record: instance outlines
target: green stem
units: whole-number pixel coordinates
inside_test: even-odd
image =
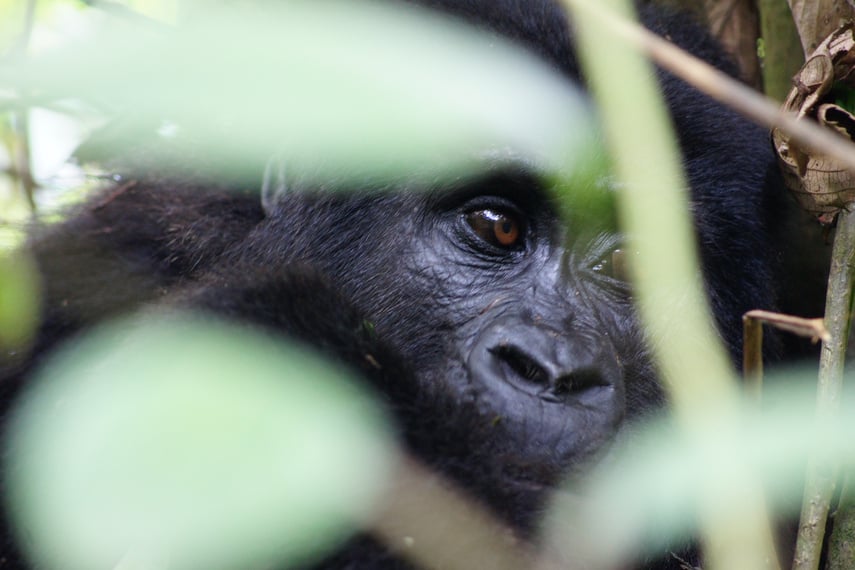
[[[825,317],[831,340],[823,342],[821,355],[817,396],[817,421],[826,421],[838,414],[842,389],[842,377],[848,334],[853,285],[853,267],[855,263],[855,212],[843,208],[838,217],[827,294]],[[838,470],[835,459],[824,454],[817,454],[809,461],[801,516],[793,566],[793,570],[816,570],[819,565],[828,512],[837,481]]]

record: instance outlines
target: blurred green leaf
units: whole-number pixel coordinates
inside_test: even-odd
[[[565,164],[587,140],[588,113],[575,86],[538,59],[503,40],[416,7],[355,1],[207,4],[188,25],[172,28],[121,23],[77,44],[25,61],[12,61],[0,67],[0,86],[14,89],[27,104],[44,104],[75,97],[110,110],[127,112],[124,138],[111,133],[110,150],[140,146],[140,132],[159,130],[164,136],[151,145],[178,168],[186,163],[187,153],[210,158],[208,165],[238,167],[279,150],[303,171],[359,176],[365,173],[398,176],[420,173],[427,178],[458,173],[480,162],[488,148],[554,167]]]
[[[123,567],[184,569],[261,568],[278,559],[299,560],[317,554],[346,537],[372,508],[390,463],[391,441],[378,410],[347,374],[310,353],[261,334],[211,321],[184,317],[127,321],[107,326],[70,346],[44,368],[14,417],[6,477],[18,534],[34,559],[45,568],[90,570],[113,568],[121,559]]]
[[[779,514],[797,514],[801,504],[805,469],[809,455],[816,453],[832,457],[844,469],[851,471],[855,466],[855,412],[855,391],[850,389],[843,399],[848,406],[840,417],[816,417],[815,371],[792,372],[786,377],[770,378],[764,385],[763,407],[752,401],[744,401],[741,415],[734,424],[731,417],[709,425],[704,433],[689,436],[670,423],[657,422],[629,438],[616,448],[608,460],[591,474],[586,484],[559,500],[551,535],[557,547],[575,560],[589,558],[607,566],[625,561],[640,552],[659,552],[697,534],[698,498],[704,493],[711,493],[720,516],[736,522],[742,519],[746,507],[745,488],[735,483],[746,468],[761,483],[773,511]]]

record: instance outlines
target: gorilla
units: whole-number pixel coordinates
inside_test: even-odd
[[[206,311],[294,338],[355,369],[385,399],[407,450],[426,465],[449,478],[526,537],[534,531],[549,491],[566,475],[594,458],[627,425],[662,408],[664,400],[620,264],[620,234],[591,220],[579,228],[562,222],[545,180],[526,166],[498,160],[483,176],[413,192],[407,186],[379,193],[369,186],[339,193],[287,183],[275,203],[263,206],[258,192],[243,192],[208,181],[149,174],[127,177],[80,206],[62,222],[33,232],[28,246],[44,279],[44,314],[30,358],[9,360],[3,367],[4,406],[10,406],[30,372],[57,344],[102,320],[154,302]],[[718,328],[736,363],[740,359],[741,315],[749,309],[775,307],[775,219],[780,189],[766,132],[668,74],[658,74],[677,134],[691,187],[691,200],[706,285]],[[411,0],[517,42],[573,81],[582,82],[572,47],[572,33],[556,0]],[[642,6],[642,21],[651,29],[730,73],[734,70],[712,38],[681,16]],[[369,537],[358,537],[318,566],[329,568],[403,568],[407,565]],[[13,548],[5,554],[8,567],[26,567]],[[651,568],[678,567],[669,560],[649,563]]]

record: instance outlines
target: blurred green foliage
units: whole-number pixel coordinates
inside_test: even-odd
[[[817,418],[815,412],[815,369],[798,368],[778,373],[767,380],[762,404],[747,396],[742,403],[740,412],[735,418],[723,417],[709,424],[703,432],[690,437],[670,420],[659,420],[620,444],[609,460],[592,472],[581,489],[574,488],[585,500],[558,499],[552,538],[558,549],[574,559],[582,556],[606,567],[617,566],[641,552],[654,553],[679,546],[680,542],[697,535],[700,529],[697,496],[711,489],[720,509],[737,517],[749,489],[739,483],[740,473],[747,470],[760,482],[773,513],[779,518],[796,516],[800,510],[806,461],[814,454],[835,458],[843,474],[855,475],[855,418],[852,414]],[[846,377],[848,388],[843,399],[850,407],[855,400],[855,375]]]
[[[124,19],[62,46],[27,58],[13,58],[0,67],[0,83],[15,89],[11,104],[56,106],[69,99],[82,100],[109,114],[118,113],[122,120],[113,124],[104,146],[115,155],[156,154],[160,168],[198,167],[188,157],[203,157],[206,168],[240,170],[279,149],[296,169],[324,177],[421,177],[456,176],[480,167],[485,149],[492,149],[556,169],[577,153],[588,132],[584,127],[586,113],[576,89],[535,58],[494,37],[488,41],[459,24],[420,10],[358,2],[259,3],[256,9],[241,9],[230,4],[206,5],[204,17],[175,28]]]
[[[816,424],[811,393],[786,381],[767,395],[764,409],[727,397],[737,392],[711,333],[699,294],[689,303],[675,303],[700,285],[690,246],[689,227],[684,198],[657,193],[644,204],[644,191],[680,190],[680,174],[649,168],[655,152],[678,156],[669,136],[653,137],[649,122],[663,112],[640,113],[636,78],[643,68],[611,68],[619,87],[608,91],[640,124],[623,122],[622,179],[610,176],[608,153],[591,126],[590,111],[573,87],[539,62],[494,38],[486,51],[469,30],[440,18],[360,2],[253,4],[202,7],[207,17],[186,23],[176,1],[129,2],[128,7],[165,25],[114,16],[72,2],[38,1],[39,18],[58,22],[69,6],[86,15],[85,32],[35,42],[29,54],[0,61],[0,113],[38,105],[73,114],[83,109],[115,120],[107,137],[88,146],[96,160],[111,151],[132,156],[142,150],[157,154],[157,165],[181,168],[199,154],[224,171],[238,171],[277,150],[293,158],[295,169],[320,178],[429,180],[469,175],[501,155],[550,170],[568,222],[577,227],[595,220],[606,230],[628,223],[646,254],[639,266],[654,344],[673,349],[677,364],[665,368],[670,381],[709,421],[689,437],[672,423],[657,424],[618,447],[580,490],[589,499],[557,514],[552,532],[561,550],[611,563],[642,550],[657,550],[696,530],[698,496],[705,494],[736,518],[747,501],[739,481],[745,469],[756,476],[781,510],[798,502],[805,458],[816,447],[851,463],[851,419]],[[354,530],[373,504],[394,451],[380,416],[351,378],[305,352],[262,335],[208,321],[145,319],[106,328],[69,348],[44,370],[16,420],[9,478],[22,531],[40,547],[31,554],[48,566],[64,569],[106,567],[102,561],[122,559],[120,567],[169,568],[229,568],[316,556]],[[0,267],[0,338],[13,338],[33,325],[35,284],[25,263]],[[19,0],[0,0],[0,49],[13,45],[24,10]],[[616,205],[628,192],[638,192],[634,205]],[[643,180],[632,174],[633,166],[646,171]]]
[[[142,318],[111,324],[70,345],[41,371],[13,419],[6,479],[22,540],[41,567],[88,570],[113,567],[116,560],[134,561],[151,570],[265,567],[275,560],[305,560],[344,538],[370,511],[384,482],[394,450],[384,419],[358,381],[306,350],[261,333],[208,319],[150,314]]]

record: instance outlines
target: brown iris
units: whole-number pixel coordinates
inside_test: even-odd
[[[494,246],[506,249],[517,246],[521,235],[521,223],[513,216],[497,210],[484,209],[471,212],[466,215],[467,222],[479,238]]]

